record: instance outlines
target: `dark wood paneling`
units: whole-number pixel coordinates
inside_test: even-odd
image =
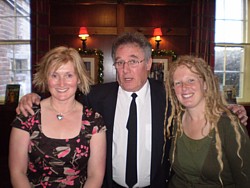
[[[91,27],[95,26],[102,27],[112,27],[116,26],[117,22],[116,19],[116,5],[68,5],[62,4],[56,3],[58,4],[51,4],[51,15],[50,13],[51,19],[51,23],[49,23],[53,26],[84,26]]]
[[[182,4],[178,6],[154,6],[132,5],[126,5],[125,8],[125,25],[131,27],[136,27],[140,26],[147,27],[163,27],[170,28],[174,27],[189,28],[190,26],[190,7],[189,3],[184,5]]]
[[[57,35],[59,36],[66,35],[70,35],[75,37],[78,36],[79,30],[80,27],[75,27],[57,26],[51,26],[50,31],[51,38],[52,38]],[[117,35],[117,27],[87,27],[88,33],[91,35]]]
[[[56,3],[73,4],[109,4],[123,4],[146,5],[167,5],[179,3],[186,3],[191,1],[189,0],[50,0],[51,3]]]

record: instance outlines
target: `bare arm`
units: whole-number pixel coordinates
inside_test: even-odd
[[[234,104],[230,104],[228,107],[229,109],[237,115],[243,125],[247,126],[247,122],[248,118],[246,110],[244,107],[245,106]]]
[[[20,100],[18,105],[16,109],[16,113],[18,114],[22,113],[23,115],[27,117],[28,115],[28,113],[32,115],[34,115],[34,111],[32,109],[33,104],[37,104],[37,106],[40,102],[40,96],[35,93],[29,93],[31,94],[27,94],[23,96]]]
[[[84,188],[100,188],[102,185],[105,171],[106,157],[106,132],[104,131],[93,135],[90,141],[90,146],[91,150],[90,157],[88,163],[88,170],[87,174],[88,174],[87,180],[84,186]]]
[[[13,188],[31,188],[31,186],[28,179],[26,174],[28,166],[28,148],[30,137],[29,138],[29,133],[20,129],[14,128],[12,128],[11,135],[10,134],[9,154],[9,165],[11,181]]]

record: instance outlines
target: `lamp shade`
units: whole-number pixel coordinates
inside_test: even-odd
[[[89,35],[86,27],[80,27],[79,33],[79,37],[83,39],[87,39],[85,38],[89,36]]]
[[[154,31],[153,36],[162,36],[162,33],[161,28],[154,28]]]

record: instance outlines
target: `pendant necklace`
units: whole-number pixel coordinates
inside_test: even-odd
[[[62,113],[63,112],[58,112],[54,107],[52,104],[51,98],[50,100],[50,104],[53,110],[57,113],[56,118],[59,120],[63,120],[65,115],[71,112],[75,109],[76,102],[75,100],[73,106],[69,111]]]

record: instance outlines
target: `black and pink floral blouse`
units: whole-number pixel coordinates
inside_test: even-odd
[[[59,139],[49,138],[44,135],[41,128],[41,115],[40,106],[34,106],[35,115],[27,117],[20,115],[16,117],[12,124],[12,126],[23,130],[29,132],[30,136],[30,142],[28,154],[29,154],[29,158],[27,175],[32,187],[55,187],[59,188],[74,187],[80,188],[84,186],[87,176],[87,165],[90,153],[90,140],[92,135],[102,131],[107,131],[101,115],[85,107],[83,109],[82,124],[80,134],[74,138],[66,139]]]

